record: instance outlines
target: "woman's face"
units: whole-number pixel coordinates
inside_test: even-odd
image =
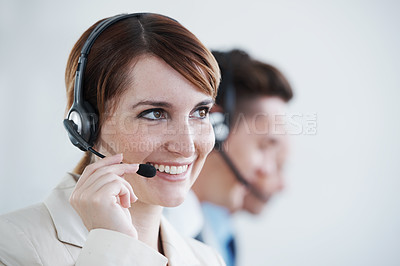
[[[134,65],[130,74],[132,81],[117,103],[115,110],[102,126],[98,141],[98,149],[106,154],[124,153],[123,163],[150,163],[156,167],[158,173],[152,178],[147,178],[137,175],[125,175],[125,179],[130,183],[139,201],[149,204],[167,206],[177,206],[183,201],[188,191],[198,176],[206,157],[213,147],[214,143],[214,135],[209,121],[208,110],[212,107],[213,101],[212,97],[201,91],[161,59],[150,55],[146,55],[139,58]]]

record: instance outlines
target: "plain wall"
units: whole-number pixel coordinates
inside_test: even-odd
[[[0,139],[2,143],[0,155],[0,214],[41,201],[66,173],[75,166],[82,154],[70,144],[62,125],[66,100],[64,81],[64,70],[70,50],[83,31],[99,19],[119,13],[145,11],[158,12],[175,18],[195,34],[207,46],[214,49],[243,48],[255,57],[273,64],[283,71],[295,89],[295,97],[288,110],[302,130],[292,135],[292,153],[286,169],[287,189],[274,199],[262,215],[256,218],[246,214],[237,214],[235,221],[238,231],[240,265],[318,266],[342,265],[367,266],[400,264],[399,248],[400,244],[400,160],[400,108],[398,103],[400,83],[400,32],[399,1],[254,1],[75,1],[36,1],[0,0],[0,106],[1,122]],[[310,117],[316,131],[308,132]]]

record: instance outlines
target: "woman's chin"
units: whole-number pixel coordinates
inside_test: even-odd
[[[163,198],[162,203],[160,205],[164,207],[176,207],[180,205],[184,202],[185,198],[186,195],[179,196],[177,195],[172,196],[174,197],[170,196],[172,197]]]
[[[157,191],[157,196],[156,198],[158,199],[159,205],[166,207],[175,207],[181,205],[184,201],[190,189],[191,184],[190,184],[189,180],[184,181],[186,182],[161,182],[157,187],[158,193]]]

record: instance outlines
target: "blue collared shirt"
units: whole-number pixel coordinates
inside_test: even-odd
[[[204,242],[212,246],[218,250],[226,262],[227,266],[235,266],[235,259],[234,234],[233,235],[234,230],[231,215],[227,209],[221,206],[215,205],[206,201],[201,204],[203,212],[205,224],[204,225],[204,229],[201,237],[203,238]]]

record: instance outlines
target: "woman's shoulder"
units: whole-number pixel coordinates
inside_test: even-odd
[[[39,263],[41,261],[37,251],[38,249],[37,244],[46,234],[54,230],[48,210],[42,202],[16,211],[0,215],[0,261],[7,265],[31,265]]]
[[[0,215],[0,220],[3,225],[11,224],[10,223],[16,227],[28,227],[33,225],[32,223],[38,222],[43,219],[43,217],[50,217],[47,209],[43,203],[39,203],[24,208],[7,213]]]
[[[78,240],[84,239],[85,235],[80,235],[75,232],[81,232],[81,227],[84,227],[71,218],[72,216],[65,206],[68,206],[68,193],[71,186],[67,181],[73,178],[69,174],[63,180],[51,193],[44,202],[29,206],[25,208],[1,215],[0,216],[0,262],[7,265],[73,265],[81,247]],[[60,233],[64,233],[64,238],[60,237]],[[57,222],[59,226],[56,226]],[[76,230],[70,230],[71,228]]]
[[[34,205],[18,210],[8,213],[0,215],[0,231],[2,235],[6,233],[12,234],[18,233],[22,234],[27,237],[33,237],[44,233],[40,230],[47,230],[54,228],[52,225],[51,217],[46,207],[43,203],[39,203]]]

